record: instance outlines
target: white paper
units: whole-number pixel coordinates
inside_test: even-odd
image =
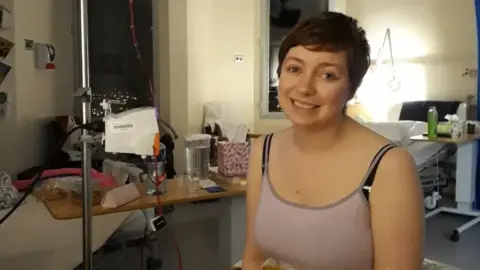
[[[104,197],[102,201],[102,207],[107,208],[116,208],[128,203],[139,198],[140,194],[135,184],[131,183],[121,186],[117,187],[107,192]]]
[[[204,109],[204,126],[208,126],[213,129],[217,124],[220,128],[223,136],[224,136],[231,142],[245,142],[248,131],[248,126],[243,122],[239,116],[243,114],[233,105],[226,102],[210,101],[205,104]]]
[[[460,118],[455,114],[452,115],[448,114],[445,117],[445,119],[449,122],[459,122]]]
[[[217,186],[217,185],[214,181],[206,179],[204,180],[200,180],[199,183],[200,187],[203,188],[203,189]]]

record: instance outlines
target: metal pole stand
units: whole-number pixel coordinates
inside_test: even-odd
[[[82,209],[83,264],[84,270],[93,270],[92,235],[92,199],[91,195],[92,191],[91,176],[91,156],[90,141],[93,139],[87,130],[83,128],[81,137],[82,143],[82,194],[83,192]],[[76,91],[75,95],[81,98],[82,108],[82,123],[85,124],[91,122],[91,100],[90,77],[89,67],[88,16],[88,0],[77,0],[78,20],[78,37],[80,56],[80,69],[81,81],[80,88]]]
[[[82,140],[82,161],[81,165],[82,169],[82,233],[83,240],[82,242],[83,248],[83,266],[85,270],[93,270],[92,234],[92,194],[91,171],[92,156],[90,147],[94,140],[93,136],[86,129],[82,129],[81,142]],[[91,90],[88,88],[79,88],[75,94],[75,96],[81,98],[82,106],[82,123],[85,124],[90,122],[91,102]]]

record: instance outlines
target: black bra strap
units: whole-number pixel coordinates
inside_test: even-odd
[[[267,134],[265,137],[264,141],[262,157],[262,176],[263,176],[268,165],[270,149],[271,142],[273,135],[274,134]]]
[[[376,172],[380,163],[381,160],[386,153],[390,150],[396,147],[396,145],[392,144],[387,144],[380,149],[374,157],[369,167],[363,187],[363,192],[368,202],[370,192],[372,187],[374,183]]]

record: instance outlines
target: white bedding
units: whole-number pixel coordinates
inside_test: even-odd
[[[82,219],[62,220],[55,220],[48,211],[44,205],[32,196],[28,196],[25,204],[19,207],[17,212],[8,219],[0,228],[0,269],[5,270],[22,270],[26,269],[45,270],[59,270],[72,269],[82,262]],[[131,212],[123,212],[108,215],[94,216],[92,224],[93,231],[92,244],[93,251],[98,249],[131,214]],[[1,217],[9,210],[1,210],[0,215]]]
[[[445,148],[445,144],[428,142],[414,142],[410,140],[410,136],[421,135],[426,131],[427,123],[423,122],[409,121],[399,121],[379,122],[361,121],[357,120],[368,128],[377,133],[397,144],[406,148],[411,153],[414,158],[416,165],[420,166],[440,153]]]
[[[382,122],[362,121],[356,120],[360,123],[371,130],[384,137],[401,146],[405,147],[411,144],[410,138],[411,136],[420,135],[427,130],[427,123],[423,122],[411,121],[394,121]]]
[[[410,144],[406,149],[410,152],[414,159],[417,166],[419,166],[423,164],[433,158],[444,150],[446,145],[441,143],[423,142],[415,142]]]

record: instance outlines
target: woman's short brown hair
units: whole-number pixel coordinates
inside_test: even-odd
[[[277,72],[279,78],[281,71],[283,62],[289,50],[294,47],[299,46],[304,46],[310,50],[317,51],[339,52],[346,51],[348,56],[348,75],[350,86],[350,99],[354,96],[364,77],[370,65],[370,47],[364,29],[360,27],[357,20],[341,13],[335,12],[323,12],[317,16],[302,22],[295,26],[285,38],[280,47],[278,59],[279,65]]]

